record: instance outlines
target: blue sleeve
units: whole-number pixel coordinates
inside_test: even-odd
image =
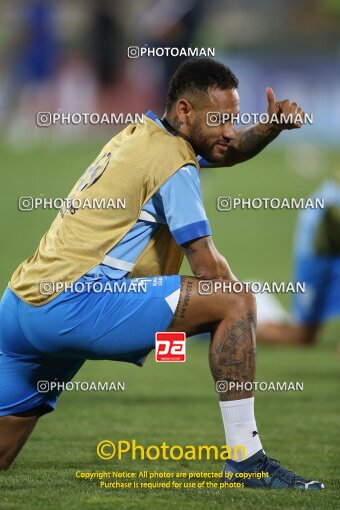
[[[201,168],[205,168],[210,166],[212,164],[201,156],[199,155],[198,154],[197,159]]]
[[[162,201],[165,219],[174,238],[179,245],[200,237],[211,235],[211,229],[205,211],[201,195],[199,174],[195,166],[188,165],[183,167],[170,177],[161,187],[158,192]]]

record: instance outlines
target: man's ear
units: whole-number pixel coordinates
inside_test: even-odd
[[[189,100],[184,99],[180,99],[177,103],[176,107],[177,109],[177,115],[179,119],[179,120],[184,122],[186,118],[190,113],[192,110],[192,105]]]
[[[182,127],[186,124],[190,123],[190,117],[192,117],[193,107],[191,103],[191,102],[186,99],[180,99],[177,103],[177,116],[180,126],[181,127]]]

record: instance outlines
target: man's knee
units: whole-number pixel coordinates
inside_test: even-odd
[[[238,315],[242,316],[245,314],[251,314],[256,321],[256,300],[255,296],[251,291],[247,290],[247,287],[240,282],[237,282],[233,285],[226,285],[222,292],[216,297],[223,312],[223,318],[226,318],[231,315]]]
[[[250,291],[244,288],[240,294],[240,305],[245,312],[250,312],[252,315],[253,313],[256,319],[256,298],[254,294]]]

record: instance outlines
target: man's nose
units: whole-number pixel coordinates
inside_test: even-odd
[[[236,132],[232,124],[228,122],[228,123],[223,124],[222,130],[222,134],[223,138],[231,140],[234,140],[236,137]]]

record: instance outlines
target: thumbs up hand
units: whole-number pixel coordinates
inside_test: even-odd
[[[267,87],[266,91],[268,103],[268,108],[269,122],[272,124],[277,126],[280,130],[289,129],[301,128],[304,121],[305,114],[303,110],[298,106],[296,102],[292,102],[288,99],[281,101],[276,101],[275,94],[271,87]]]

